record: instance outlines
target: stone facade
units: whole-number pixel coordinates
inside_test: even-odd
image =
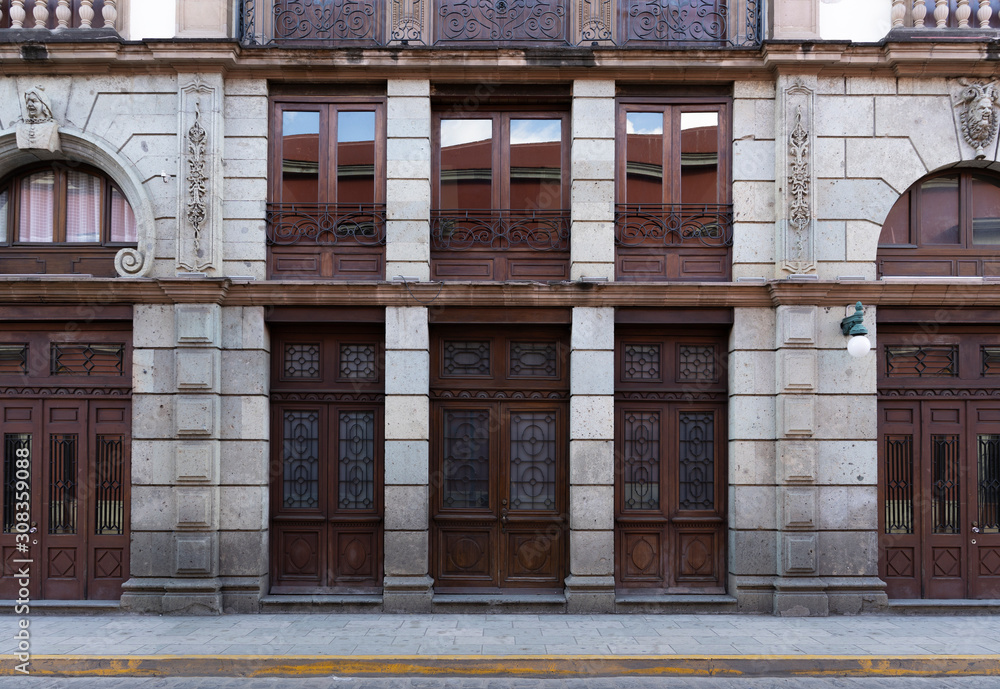
[[[956,100],[963,78],[994,79],[986,41],[972,40],[940,58],[931,45],[890,35],[884,45],[814,44],[818,1],[778,0],[768,35],[784,42],[738,51],[623,51],[605,45],[552,55],[527,49],[494,52],[337,48],[331,52],[288,46],[240,52],[231,21],[233,2],[179,2],[177,36],[201,42],[140,43],[52,41],[47,62],[22,61],[13,43],[0,50],[9,68],[0,83],[0,178],[51,156],[14,145],[23,91],[43,85],[64,143],[61,158],[100,168],[123,191],[136,215],[138,260],[117,279],[0,276],[0,315],[8,329],[24,325],[24,304],[109,302],[132,307],[131,563],[120,606],[129,611],[191,614],[258,611],[262,606],[414,612],[466,609],[554,609],[572,612],[719,610],[790,615],[852,614],[886,609],[885,583],[879,577],[879,480],[876,354],[852,360],[839,327],[844,308],[861,298],[870,339],[877,344],[877,308],[888,307],[997,306],[993,286],[877,280],[878,236],[892,206],[921,177],[957,165],[999,170],[1000,152],[994,140],[981,160],[962,134]],[[434,590],[430,518],[436,476],[432,475],[431,328],[449,308],[495,313],[541,307],[570,311],[568,453],[565,592],[555,596],[438,596]],[[383,592],[306,595],[306,599],[269,594],[271,487],[278,465],[271,415],[271,317],[276,309],[297,309],[304,325],[310,309],[362,306],[381,308],[385,325]],[[616,308],[683,313],[670,321],[679,332],[698,320],[699,309],[729,312],[725,594],[670,593],[629,601],[616,586],[616,475],[615,378]],[[569,89],[570,280],[560,284],[427,283],[430,273],[430,218],[434,183],[432,114],[440,84],[538,84]],[[298,84],[306,97],[321,92],[350,97],[353,88],[385,98],[385,280],[365,282],[271,281],[267,273],[266,209],[274,152],[270,95]],[[698,94],[692,85],[724,89],[732,100],[731,120],[732,280],[721,283],[615,283],[615,207],[619,170],[616,96],[629,90],[663,102]],[[192,192],[192,156],[201,156],[202,194]],[[204,133],[202,152],[190,148],[196,120]]]

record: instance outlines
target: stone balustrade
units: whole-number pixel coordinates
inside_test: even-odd
[[[958,29],[967,30],[1000,28],[1000,2],[996,0],[893,0],[891,10],[892,28],[935,29]]]
[[[106,28],[115,29],[118,18],[118,5],[121,0],[0,0],[0,29],[34,29],[60,31],[65,30],[90,30]]]

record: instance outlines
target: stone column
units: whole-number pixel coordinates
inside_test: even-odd
[[[571,193],[572,211],[571,246],[571,279],[578,280],[584,277],[603,277],[614,281],[615,271],[614,220],[615,168],[615,82],[611,80],[575,80],[573,84]]]
[[[739,81],[734,84],[733,115],[733,192],[735,216],[733,236],[733,279],[748,277],[769,278],[775,274],[775,189],[782,185],[776,185],[775,100],[775,85],[773,81]],[[782,144],[779,151],[785,156],[786,145]]]
[[[775,2],[768,3],[773,23],[772,38],[784,40],[819,40],[819,8],[820,0],[780,0]]]
[[[229,613],[250,613],[259,611],[259,600],[265,589],[269,558],[268,532],[270,475],[269,450],[270,408],[269,404],[270,354],[269,335],[264,325],[264,307],[227,307],[222,309],[222,365],[221,402],[219,564],[223,611]]]
[[[615,464],[614,441],[614,308],[574,307],[570,359],[570,438],[569,575],[565,581],[569,613],[614,612],[614,486]]]
[[[428,478],[430,418],[429,413],[429,336],[427,307],[386,307],[385,477],[384,565],[383,606],[386,612],[430,612],[432,580],[429,575],[429,482]]]
[[[391,280],[394,275],[411,276],[423,280],[429,279],[429,222],[431,193],[430,180],[430,86],[428,80],[390,79],[387,83],[387,221],[386,278]]]
[[[729,488],[728,591],[737,597],[738,609],[743,612],[771,612],[772,604],[776,543],[775,506],[775,439],[774,352],[775,311],[769,308],[734,308],[734,322],[729,341]]]
[[[777,310],[777,353],[776,362],[777,398],[778,464],[776,498],[779,535],[778,550],[778,577],[775,582],[774,613],[784,615],[826,615],[829,611],[825,582],[821,579],[818,564],[818,529],[819,525],[816,452],[818,372],[817,339],[818,306],[779,306]]]
[[[184,38],[217,38],[224,39],[232,37],[232,26],[231,22],[234,15],[233,0],[212,0],[208,2],[204,0],[177,0],[177,27],[176,36]]]
[[[124,585],[122,607],[131,611],[206,614],[222,612],[222,598],[219,579],[219,534],[220,512],[219,465],[221,353],[221,306],[204,304],[180,304],[175,306],[135,305],[134,315],[133,455],[131,579]]]

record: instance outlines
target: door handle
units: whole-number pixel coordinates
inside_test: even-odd
[[[500,520],[501,524],[502,532],[505,533],[508,520],[508,510],[504,507],[500,512]]]
[[[978,522],[972,522],[972,532],[974,533],[978,533],[981,531],[978,527]]]

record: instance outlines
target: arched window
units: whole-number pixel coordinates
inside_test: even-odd
[[[892,208],[883,226],[878,247],[878,269],[880,276],[969,276],[1000,275],[1000,176],[986,170],[954,170],[925,177],[905,192]]]
[[[0,181],[0,273],[70,273],[115,276],[114,254],[121,248],[135,246],[137,241],[136,220],[131,206],[118,186],[105,174],[90,166],[56,163],[21,170]]]

